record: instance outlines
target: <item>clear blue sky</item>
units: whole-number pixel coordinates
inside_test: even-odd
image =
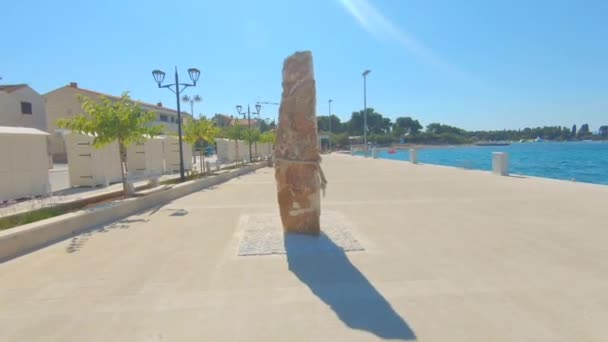
[[[199,87],[187,90],[189,94],[200,94],[205,100],[194,110],[211,116],[215,112],[234,114],[234,105],[252,103],[257,100],[280,101],[282,60],[293,51],[309,49],[313,52],[317,84],[318,115],[326,115],[328,98],[334,99],[331,111],[344,119],[363,107],[361,71],[368,68],[373,71],[368,77],[368,105],[391,118],[409,114],[424,123],[441,122],[471,129],[498,129],[545,125],[566,125],[589,123],[593,131],[608,121],[608,1],[515,0],[505,1],[398,0],[208,1],[117,1],[45,1],[21,0],[3,2],[0,19],[4,28],[0,49],[0,75],[3,83],[28,83],[42,94],[76,80],[84,88],[115,94],[129,89],[134,98],[149,102],[160,102],[175,107],[173,93],[156,88],[150,71],[159,67],[169,74],[176,64],[185,79],[187,67],[198,67],[202,72]],[[275,117],[277,107],[265,106],[262,117]]]

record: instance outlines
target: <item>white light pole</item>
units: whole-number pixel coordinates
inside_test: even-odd
[[[331,154],[331,135],[332,131],[331,124],[331,104],[333,100],[331,99],[328,100],[329,110],[328,118],[329,120],[329,151]]]
[[[367,115],[366,94],[366,76],[372,71],[370,70],[366,70],[362,73],[364,84],[364,128],[363,126],[364,132],[364,150],[366,151],[368,150],[367,141]],[[367,156],[367,152],[365,152],[366,157]]]

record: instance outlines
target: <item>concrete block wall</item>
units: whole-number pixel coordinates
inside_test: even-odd
[[[179,147],[179,139],[174,136],[166,136],[164,142],[164,149],[165,171],[167,173],[172,173],[179,172],[180,168]],[[189,144],[182,140],[183,159],[184,165],[184,170],[192,170],[193,149],[191,144]]]
[[[216,139],[218,160],[225,163],[230,162],[234,162],[236,158],[236,153],[237,143],[233,140],[219,138]],[[273,154],[272,145],[269,143],[265,143],[257,142],[257,156],[256,153],[256,149],[255,144],[252,144],[251,150],[254,157],[261,157]],[[238,160],[249,159],[249,145],[247,141],[238,140]]]
[[[272,144],[268,143],[262,143],[258,142],[257,145],[257,157],[262,157],[270,155],[273,155]]]
[[[237,158],[237,144],[238,146],[238,159],[241,160],[245,159],[249,160],[249,150],[248,143],[239,139],[237,143],[234,140],[219,138],[216,139],[217,147],[217,155],[218,161],[225,163],[234,162]],[[252,151],[253,153],[253,146]]]

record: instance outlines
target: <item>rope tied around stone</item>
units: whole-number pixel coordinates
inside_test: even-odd
[[[320,158],[317,160],[298,160],[276,157],[275,156],[274,160],[292,164],[309,165],[315,165],[319,173],[320,183],[321,181],[321,187],[323,194],[324,198],[328,181],[326,179],[323,171],[320,164],[322,159]]]

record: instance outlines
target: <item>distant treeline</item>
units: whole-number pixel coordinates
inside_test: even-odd
[[[367,108],[368,141],[381,145],[400,142],[428,144],[468,144],[483,141],[511,141],[530,140],[538,138],[555,141],[596,140],[608,140],[608,125],[601,126],[598,134],[592,134],[588,124],[582,124],[578,130],[575,124],[571,128],[558,126],[551,126],[521,129],[517,130],[469,131],[453,126],[436,123],[432,123],[424,127],[417,120],[410,117],[397,117],[394,122],[390,119],[377,112],[372,108]],[[326,134],[331,131],[330,135],[334,146],[347,147],[351,142],[348,137],[363,136],[364,119],[362,111],[352,113],[350,120],[343,122],[335,115],[327,116],[317,116],[319,131]]]

